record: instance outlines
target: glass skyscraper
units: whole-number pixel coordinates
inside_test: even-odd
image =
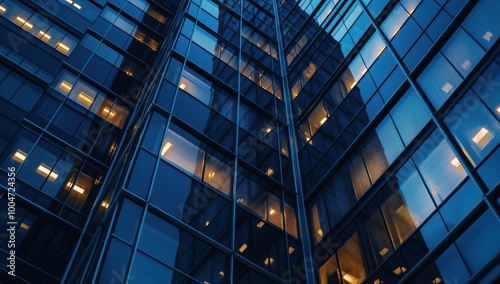
[[[0,137],[0,281],[7,283],[274,283],[491,283],[500,280],[500,47],[499,0],[0,0]]]

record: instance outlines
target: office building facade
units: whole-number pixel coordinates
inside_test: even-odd
[[[4,129],[0,135],[1,191],[1,280],[5,282],[52,283],[437,283],[493,282],[499,278],[500,193],[498,172],[500,149],[500,69],[497,13],[500,7],[496,0],[349,0],[220,0],[170,0],[20,1],[0,1],[0,23],[5,35],[0,41],[0,122]],[[15,172],[15,278],[8,274],[9,207],[9,172]]]

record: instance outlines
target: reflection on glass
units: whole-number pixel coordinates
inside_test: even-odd
[[[467,174],[445,140],[442,138],[438,140],[429,140],[424,143],[418,151],[414,154],[416,163],[433,197],[437,204],[440,204],[466,176]]]

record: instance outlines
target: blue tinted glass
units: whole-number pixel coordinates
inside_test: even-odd
[[[433,249],[443,238],[447,233],[448,231],[445,226],[439,214],[434,214],[425,224],[420,230],[420,232],[426,244],[429,249]]]
[[[131,252],[131,248],[124,243],[114,238],[111,241],[111,242],[106,255],[106,259],[103,266],[101,270],[101,274],[99,279],[99,283],[125,283],[127,275],[126,273]]]
[[[440,278],[445,283],[465,283],[465,280],[469,278],[470,275],[466,267],[462,258],[454,245],[451,245],[442,255],[436,259],[435,263],[440,272],[435,276]]]
[[[407,146],[431,118],[430,113],[421,99],[416,93],[412,87],[400,100],[391,112],[395,124],[402,138],[403,141]]]
[[[500,167],[500,148],[497,148],[497,150],[478,168],[478,172],[481,177],[486,184],[489,189],[493,189],[499,183],[500,179],[500,175],[498,174],[498,170]]]
[[[127,188],[131,191],[135,193],[139,196],[145,199],[147,195],[148,191],[150,187],[151,180],[156,163],[156,157],[148,153],[147,151],[141,150],[138,156],[134,166],[130,174],[130,179]]]
[[[496,147],[500,141],[500,124],[498,121],[477,97],[471,93],[468,93],[447,116],[444,121],[451,130],[454,135],[470,158],[471,162],[476,165],[489,153]]]
[[[474,207],[482,198],[480,193],[474,183],[470,179],[448,200],[440,210],[442,216],[447,226],[450,230],[454,228]]]
[[[488,210],[472,225],[467,230],[464,234],[457,239],[456,243],[470,270],[474,273],[476,273],[494,257],[500,253],[500,242],[498,242],[498,236],[500,236],[500,224],[498,220],[490,210]]]
[[[413,158],[419,169],[434,199],[437,204],[441,203],[467,175],[465,171],[448,144],[439,132],[435,131],[415,153]]]
[[[155,283],[159,284],[164,283],[172,283],[173,271],[165,266],[142,253],[137,252],[132,265],[130,273],[129,280],[138,283],[149,283],[153,284]]]
[[[442,54],[438,54],[422,74],[418,77],[417,81],[425,92],[428,97],[431,101],[435,108],[439,108],[451,95],[461,83],[462,79],[455,69],[451,65],[443,56]]]
[[[167,121],[166,118],[157,113],[153,113],[152,117],[149,123],[148,129],[143,139],[142,146],[152,152],[157,153],[163,138],[164,133]]]
[[[148,212],[142,230],[138,244],[138,248],[143,251],[167,264],[172,265],[176,262],[177,249],[179,245],[179,238],[180,234],[179,229],[164,220],[153,214]]]
[[[122,238],[130,243],[133,243],[135,239],[138,226],[141,219],[142,207],[127,199],[124,199],[116,226],[113,233]]]

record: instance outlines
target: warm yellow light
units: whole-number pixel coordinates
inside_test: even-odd
[[[274,170],[272,168],[268,168],[266,172],[266,175],[271,176],[274,174]]]
[[[25,230],[28,230],[30,228],[28,224],[27,226],[27,224],[23,222],[24,223],[21,223],[20,227]]]
[[[276,212],[274,209],[270,209],[269,214],[272,215]]]
[[[208,219],[205,223],[206,228],[210,223],[210,222]]]
[[[242,253],[246,250],[247,246],[247,245],[245,242],[239,249],[240,253]]]
[[[364,68],[364,69],[361,74],[362,77],[364,74],[366,74],[367,70],[368,72],[367,68]]]
[[[38,33],[38,37],[39,35],[43,41],[48,42],[51,38],[50,34],[49,36],[45,31],[40,30]]]
[[[80,11],[81,7],[79,4],[75,3],[73,3],[73,6],[78,9],[79,9]]]
[[[351,84],[350,88],[351,90],[357,85],[357,81],[355,81]]]
[[[210,282],[206,281],[204,281],[203,284],[210,284]]]
[[[237,203],[241,203],[245,200],[242,198],[238,198],[237,201]]]
[[[401,28],[397,28],[399,29],[396,29],[392,36],[392,37],[396,36],[399,32]]]
[[[93,98],[86,94],[87,93],[81,92],[80,92],[77,97],[77,100],[83,104],[88,108],[90,107],[93,101]]]
[[[0,5],[0,12],[2,13],[6,11],[6,8]]]
[[[393,271],[396,275],[400,275],[405,272],[406,272],[407,269],[403,266],[399,266],[401,267],[398,267],[394,270]]]
[[[438,277],[436,277],[432,282],[433,284],[437,284],[442,282],[442,279]]]
[[[64,52],[65,53],[67,53],[70,49],[70,48],[61,42],[60,41],[57,45],[57,49],[58,49]]]
[[[485,139],[485,137],[490,137],[491,135],[489,131],[485,128],[483,126],[478,132],[472,139],[473,142],[477,144],[480,144],[483,139]]]
[[[28,30],[32,29],[33,27],[33,25],[21,17],[17,16],[16,19],[17,22],[21,24],[24,24],[23,27],[24,28]]]
[[[18,161],[16,162],[22,163],[26,158],[26,153],[22,152],[21,150],[17,150],[14,154],[13,156],[13,160]]]
[[[133,76],[133,72],[129,69],[128,69],[126,70],[125,71],[126,75],[131,76]]]
[[[359,279],[348,273],[345,273],[343,276],[344,280],[345,280],[350,283],[358,283],[360,282]]]
[[[72,84],[71,84],[66,81],[62,81],[59,85],[59,89],[60,89],[64,92],[66,93],[70,91],[72,87]]]
[[[383,249],[379,251],[379,253],[382,257],[383,256],[390,250],[386,247],[383,248]]]
[[[110,108],[109,107],[105,107],[102,112],[104,116],[108,115],[108,113],[110,118],[111,116],[111,118],[115,116],[116,114],[116,112],[114,111],[110,111]]]
[[[321,119],[320,124],[322,125],[326,122],[327,118],[328,117],[325,117]]]
[[[267,133],[271,132],[272,128],[269,127],[265,129],[266,134]]]
[[[263,227],[265,223],[262,221],[260,221],[257,225],[258,228],[262,228]]]
[[[108,152],[110,155],[113,154],[117,147],[117,143],[113,143],[110,147]]]
[[[68,182],[67,184],[68,188],[71,188],[73,186],[73,187],[73,191],[74,190],[79,193],[82,194],[84,193],[85,189],[76,184],[75,183],[74,187],[73,184],[73,182]]]
[[[322,237],[323,235],[323,233],[322,229],[318,229],[317,234]]]
[[[290,255],[291,254],[295,251],[295,250],[296,249],[290,246],[288,250]]]
[[[224,271],[220,271],[219,274],[220,275],[223,277],[224,277]]]
[[[105,208],[109,208],[109,203],[104,201],[101,203],[101,206]]]
[[[378,57],[385,51],[386,47],[385,45],[378,53],[377,56]]]
[[[415,8],[413,8],[409,11],[409,15],[411,15],[415,10]]]
[[[67,1],[70,5],[71,4],[74,2],[72,0],[66,0],[66,3]]]
[[[455,167],[458,168],[462,165],[461,164],[457,157],[453,158],[455,159],[452,159],[450,163]]]
[[[269,257],[265,259],[264,262],[265,265],[270,265],[274,263],[274,259],[270,257]]]
[[[186,84],[182,83],[180,83],[179,88],[183,90],[186,88]]]
[[[161,151],[161,155],[164,156],[167,151],[169,150],[172,145],[172,143],[170,142],[166,142],[166,143],[163,147]]]
[[[51,170],[51,169],[46,166],[42,164],[41,163],[37,169],[37,172],[42,175],[46,177],[49,176],[49,180],[52,181],[56,180],[58,176],[58,174],[52,171]]]
[[[496,110],[496,112],[500,114],[500,105]]]
[[[208,178],[211,179],[215,176],[216,173],[213,171],[212,171],[208,174]]]

